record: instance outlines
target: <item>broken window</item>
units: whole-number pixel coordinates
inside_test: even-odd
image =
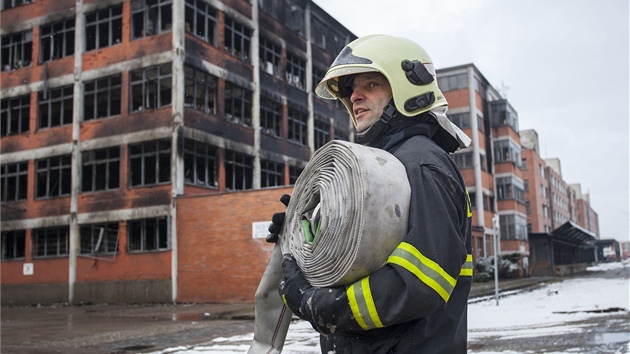
[[[260,67],[262,71],[266,73],[277,77],[281,77],[280,64],[281,66],[281,46],[270,40],[266,38],[261,36],[260,39],[260,48],[259,52],[260,58]]]
[[[132,28],[131,33],[132,39],[136,39],[150,36],[171,30],[172,26],[172,0],[132,0],[131,4],[132,12]]]
[[[154,251],[166,250],[170,249],[170,244],[168,222],[167,217],[159,217],[157,218],[151,218],[136,220],[130,220],[128,223],[128,250],[131,252]]]
[[[217,162],[217,150],[214,146],[188,139],[184,140],[184,173],[185,183],[212,188],[218,188],[216,160]]]
[[[276,137],[281,137],[282,108],[281,104],[270,98],[265,97],[261,95],[260,101],[260,105],[261,109],[260,114],[260,128],[263,133]]]
[[[63,155],[36,160],[36,198],[57,197],[71,194],[71,155]]]
[[[335,55],[341,51],[345,45],[344,37],[335,30],[327,23],[315,16],[311,16],[311,39],[314,44],[329,53]]]
[[[304,90],[305,88],[305,76],[306,64],[305,60],[290,52],[287,52],[287,63],[285,75],[286,82],[293,86],[297,87]]]
[[[217,20],[217,10],[212,7],[203,0],[186,0],[185,17],[185,29],[187,33],[191,33],[206,42],[216,47]]]
[[[330,123],[326,119],[322,117],[315,118],[314,127],[315,149],[318,149],[325,144],[330,140]]]
[[[185,74],[185,88],[184,105],[188,108],[193,108],[208,114],[215,114],[216,110],[217,92],[217,78],[209,74],[195,68],[185,66],[184,70]]]
[[[224,96],[225,110],[225,116],[227,120],[233,123],[251,127],[252,125],[252,92],[249,90],[226,81],[225,84]]]
[[[302,167],[290,165],[289,168],[289,174],[290,184],[293,185],[302,172],[304,168]]]
[[[308,115],[306,111],[300,110],[293,107],[289,107],[288,112],[288,140],[291,142],[306,146],[307,144],[307,117]]]
[[[130,72],[131,98],[131,112],[139,112],[169,106],[171,103],[172,91],[172,65],[169,63],[155,66],[154,66]]]
[[[38,129],[49,128],[64,125],[71,124],[73,117],[73,85],[70,85],[62,87],[38,92]]]
[[[314,93],[315,89],[324,77],[326,72],[326,69],[320,69],[319,67],[313,66],[312,73],[313,88],[312,88]],[[322,99],[317,95],[313,95],[316,97]]]
[[[121,74],[111,76],[91,81],[85,83],[84,116],[84,120],[89,120],[113,116],[120,115],[121,111]]]
[[[130,177],[131,186],[142,186],[168,183],[171,179],[171,142],[168,138],[163,140],[151,141],[129,145]]]
[[[8,260],[25,259],[25,230],[15,230],[13,231],[3,231],[1,234],[1,243],[2,253],[1,260]]]
[[[73,55],[75,46],[75,18],[61,21],[41,27],[40,32],[40,39],[41,37],[40,48],[41,52],[40,57],[40,62],[42,63]]]
[[[110,223],[105,223],[81,225],[79,229],[80,235],[80,255],[86,255],[96,256],[99,254],[114,254],[118,252],[118,238],[119,226],[118,222],[108,222]]]
[[[85,45],[86,51],[89,51],[106,47],[121,43],[122,39],[122,5],[120,4],[104,9],[85,14],[86,22]]]
[[[63,227],[58,227],[38,229],[33,230],[34,237],[33,238],[33,257],[49,257],[64,256],[68,255],[68,244],[69,226],[61,226]]]
[[[253,161],[252,157],[247,155],[238,153],[233,151],[225,151],[225,158],[226,184],[226,190],[244,190],[252,188],[253,172]]]
[[[6,98],[0,101],[1,131],[1,136],[6,136],[28,132],[30,124],[30,94],[18,97]]]
[[[120,158],[120,151],[119,147],[101,149],[82,152],[82,181],[81,188],[82,192],[92,192],[106,190],[110,190],[119,188]]]
[[[304,8],[293,0],[285,0],[285,23],[288,28],[302,36],[305,34],[304,29],[305,29]]]
[[[1,175],[0,179],[1,183],[0,189],[2,202],[11,202],[25,200],[27,199],[28,173],[28,162],[18,162],[20,163],[5,164],[1,165]]]
[[[23,5],[32,3],[35,0],[1,0],[0,5],[1,5],[0,10],[3,10]]]
[[[280,6],[279,1],[281,0],[258,0],[259,8],[261,10],[278,20],[280,20]]]
[[[280,186],[284,185],[284,164],[266,160],[261,160],[261,187],[269,187]]]
[[[32,62],[32,30],[10,34],[1,37],[1,61],[0,65],[3,71],[9,71],[25,67],[30,66]]]
[[[230,18],[226,18],[224,26],[225,32],[224,39],[225,49],[229,54],[238,58],[246,62],[249,62],[250,58],[251,30],[238,22],[235,21]]]

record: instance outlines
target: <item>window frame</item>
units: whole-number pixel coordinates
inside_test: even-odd
[[[308,142],[308,126],[307,128],[308,115],[307,111],[302,110],[295,107],[289,106],[288,111],[288,141],[299,145],[306,146]]]
[[[225,171],[225,181],[226,185],[225,188],[227,191],[248,190],[253,189],[253,157],[245,154],[230,150],[226,150],[225,153],[224,163]]]
[[[117,146],[107,148],[83,151],[82,154],[81,192],[85,193],[105,191],[115,190],[120,188],[120,169],[121,163],[120,148]],[[90,188],[86,188],[89,183]]]
[[[212,145],[190,139],[184,139],[184,184],[216,189],[218,188],[218,165],[219,161],[218,154],[218,148]],[[199,177],[201,171],[205,172],[203,178]],[[192,171],[192,178],[188,177],[190,171]]]
[[[301,57],[291,52],[287,51],[286,56],[285,81],[291,86],[296,87],[302,90],[305,90],[306,66],[306,61]]]
[[[67,85],[65,86],[43,90],[38,92],[38,110],[37,129],[47,129],[72,124],[73,118],[73,85]]]
[[[118,4],[107,8],[94,11],[85,14],[85,34],[84,47],[86,52],[97,50],[122,43],[122,12],[123,14],[122,4]],[[90,36],[92,30],[93,41],[90,41]]]
[[[119,222],[105,222],[107,223],[83,224],[79,225],[79,233],[80,245],[79,256],[111,255],[119,254],[119,246],[118,242],[119,238]],[[103,251],[93,250],[98,245],[100,249],[104,244],[105,250]],[[102,240],[100,234],[102,228],[103,232]],[[86,243],[86,241],[89,241],[89,251]]]
[[[282,54],[282,50],[281,46],[268,38],[264,36],[260,36],[259,51],[259,55],[260,65],[261,71],[278,78],[282,78],[281,72]],[[271,65],[269,68],[269,63]]]
[[[68,256],[69,252],[69,226],[60,226],[58,227],[54,227],[34,229],[33,234],[32,257],[35,259],[45,258],[64,257]],[[56,244],[56,249],[55,253],[52,253],[52,248],[48,247],[54,244]]]
[[[0,105],[1,127],[0,136],[8,136],[21,134],[29,132],[30,128],[30,104],[31,98],[30,94],[19,96],[6,98],[0,101]]]
[[[216,9],[207,3],[201,0],[186,0],[185,7],[185,31],[217,48],[218,18]],[[200,29],[200,22],[203,22],[203,28]]]
[[[262,133],[278,138],[280,138],[282,133],[282,104],[271,98],[261,95],[260,100],[260,129]]]
[[[131,113],[136,113],[168,107],[172,105],[172,63],[166,63],[158,65],[147,67],[132,71],[129,74],[130,95],[129,100],[129,109]],[[137,104],[139,108],[134,108]]]
[[[212,75],[191,66],[185,65],[184,68],[185,83],[184,108],[190,108],[209,114],[216,114],[218,94],[218,78]],[[202,100],[204,102],[198,102]]]
[[[26,230],[11,230],[9,231],[3,231],[0,233],[1,241],[1,260],[4,261],[22,260],[25,259],[26,241]]]
[[[226,120],[232,123],[250,127],[252,127],[252,106],[253,92],[248,89],[230,82],[226,80],[224,88],[224,115]]]
[[[167,251],[171,250],[170,218],[163,216],[162,217],[139,219],[129,220],[127,227],[127,237],[128,239],[127,250],[130,254]],[[152,227],[153,235],[148,234],[150,226]],[[138,226],[139,230],[132,230]],[[148,241],[152,237],[151,244]],[[139,231],[139,235],[135,232]]]
[[[87,121],[117,116],[121,115],[122,97],[122,74],[113,75],[85,82],[84,87],[84,105],[83,120]],[[102,105],[106,107],[106,111],[104,115],[101,109]],[[88,104],[92,104],[89,108]]]
[[[324,119],[326,118],[321,117],[317,117],[314,121],[314,137],[315,151],[330,141],[330,128],[331,126],[329,122]]]
[[[305,168],[303,167],[293,165],[289,165],[289,179],[290,185],[294,185],[297,180]]]
[[[69,196],[71,193],[71,181],[72,177],[71,172],[72,157],[69,155],[63,155],[53,156],[41,159],[35,160],[36,174],[36,178],[35,199],[43,199]],[[40,179],[45,178],[45,183]],[[42,193],[42,187],[44,187],[44,191]]]
[[[128,146],[129,161],[128,172],[129,170],[128,182],[129,188],[169,184],[171,181],[171,139],[159,139],[132,144]],[[154,176],[152,180],[148,181],[149,176]],[[151,175],[146,174],[150,171],[154,173]],[[136,153],[134,149],[140,149]],[[137,178],[135,174],[140,174]],[[137,183],[138,179],[141,182]]]
[[[32,30],[25,31],[8,34],[1,37],[1,49],[0,64],[3,72],[10,71],[25,67],[31,66],[33,59],[33,35]]]
[[[4,10],[20,6],[29,4],[34,2],[34,0],[2,0],[0,3],[0,10]],[[7,7],[6,1],[10,2]]]
[[[250,64],[251,52],[251,44],[252,30],[242,23],[226,17],[224,20],[224,49],[228,54]]]
[[[131,20],[130,31],[131,41],[148,37],[162,33],[169,32],[172,28],[172,0],[131,0]],[[156,24],[153,29],[149,28],[150,19]],[[137,23],[138,20],[142,23]]]
[[[10,202],[18,202],[27,200],[28,190],[28,162],[25,161],[20,162],[0,165],[1,195],[1,200],[3,203]]]
[[[269,160],[261,159],[260,163],[261,177],[261,188],[281,186],[285,185],[284,184],[284,164]]]
[[[58,21],[40,27],[40,57],[39,63],[42,64],[51,61],[74,55],[75,43],[75,17]]]

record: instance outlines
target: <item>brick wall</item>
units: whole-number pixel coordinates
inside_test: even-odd
[[[178,244],[178,287],[177,302],[219,302],[223,303],[254,302],[254,295],[270,256],[273,246],[261,238],[254,239],[252,235],[252,222],[270,221],[273,213],[284,210],[284,206],[278,200],[283,193],[291,194],[292,188],[283,187],[267,189],[199,196],[186,196],[177,199],[178,210],[177,214]]]

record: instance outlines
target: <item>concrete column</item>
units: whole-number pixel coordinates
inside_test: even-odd
[[[80,235],[77,215],[78,213],[78,198],[81,191],[81,155],[80,128],[83,116],[84,98],[84,89],[82,75],[82,55],[84,51],[85,25],[83,4],[83,0],[76,0],[75,13],[75,38],[74,61],[73,114],[72,132],[71,193],[70,204],[69,237],[69,265],[68,288],[68,300],[69,304],[74,304],[74,291],[77,275],[77,260],[80,249]]]
[[[306,2],[305,17],[304,21],[305,25],[305,34],[307,41],[306,49],[307,53],[306,67],[305,76],[306,74],[305,83],[306,87],[305,88],[308,93],[307,98],[308,115],[307,126],[308,145],[312,155],[315,150],[315,144],[314,123],[315,119],[314,115],[313,94],[312,86],[313,88],[312,75],[313,70],[311,31],[311,2]]]
[[[251,57],[253,69],[253,84],[252,107],[252,126],[254,130],[254,141],[253,178],[253,188],[258,190],[261,186],[261,169],[260,146],[261,142],[260,121],[260,97],[261,93],[260,82],[259,38],[260,37],[259,20],[259,12],[258,1],[252,1],[252,23],[253,25],[251,43]]]
[[[184,70],[185,48],[185,31],[184,27],[185,19],[185,3],[182,1],[173,1],[172,8],[173,12],[172,25],[172,47],[173,52],[172,69],[172,117],[171,176],[172,190],[171,197],[170,220],[171,264],[172,292],[172,301],[177,302],[178,286],[178,248],[177,217],[177,196],[183,194],[184,190],[184,182],[183,137],[182,132],[184,125],[184,106],[185,84]]]

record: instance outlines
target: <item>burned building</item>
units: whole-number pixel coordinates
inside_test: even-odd
[[[251,222],[233,216],[251,214],[254,220],[266,220],[277,205],[260,207],[260,198],[278,198],[283,188],[292,185],[315,150],[331,139],[352,139],[351,124],[346,110],[339,103],[318,98],[313,91],[338,52],[356,36],[309,0],[9,0],[1,2],[1,86],[2,304],[66,302],[124,302],[215,301],[213,286],[182,274],[183,269],[195,269],[199,260],[177,245],[195,245],[194,239],[208,238],[207,231],[181,233],[194,227],[178,221],[180,201],[216,194],[215,200],[229,199],[233,206],[198,205],[186,215],[201,212],[197,217],[243,224],[250,246],[266,250],[255,259],[264,264],[269,246],[259,239],[251,239]],[[234,260],[227,233],[223,235],[226,244],[215,246],[224,256],[200,267],[219,268]],[[236,204],[235,200],[250,200],[252,204]],[[244,301],[227,295],[224,301]],[[245,293],[253,295],[251,280]]]

